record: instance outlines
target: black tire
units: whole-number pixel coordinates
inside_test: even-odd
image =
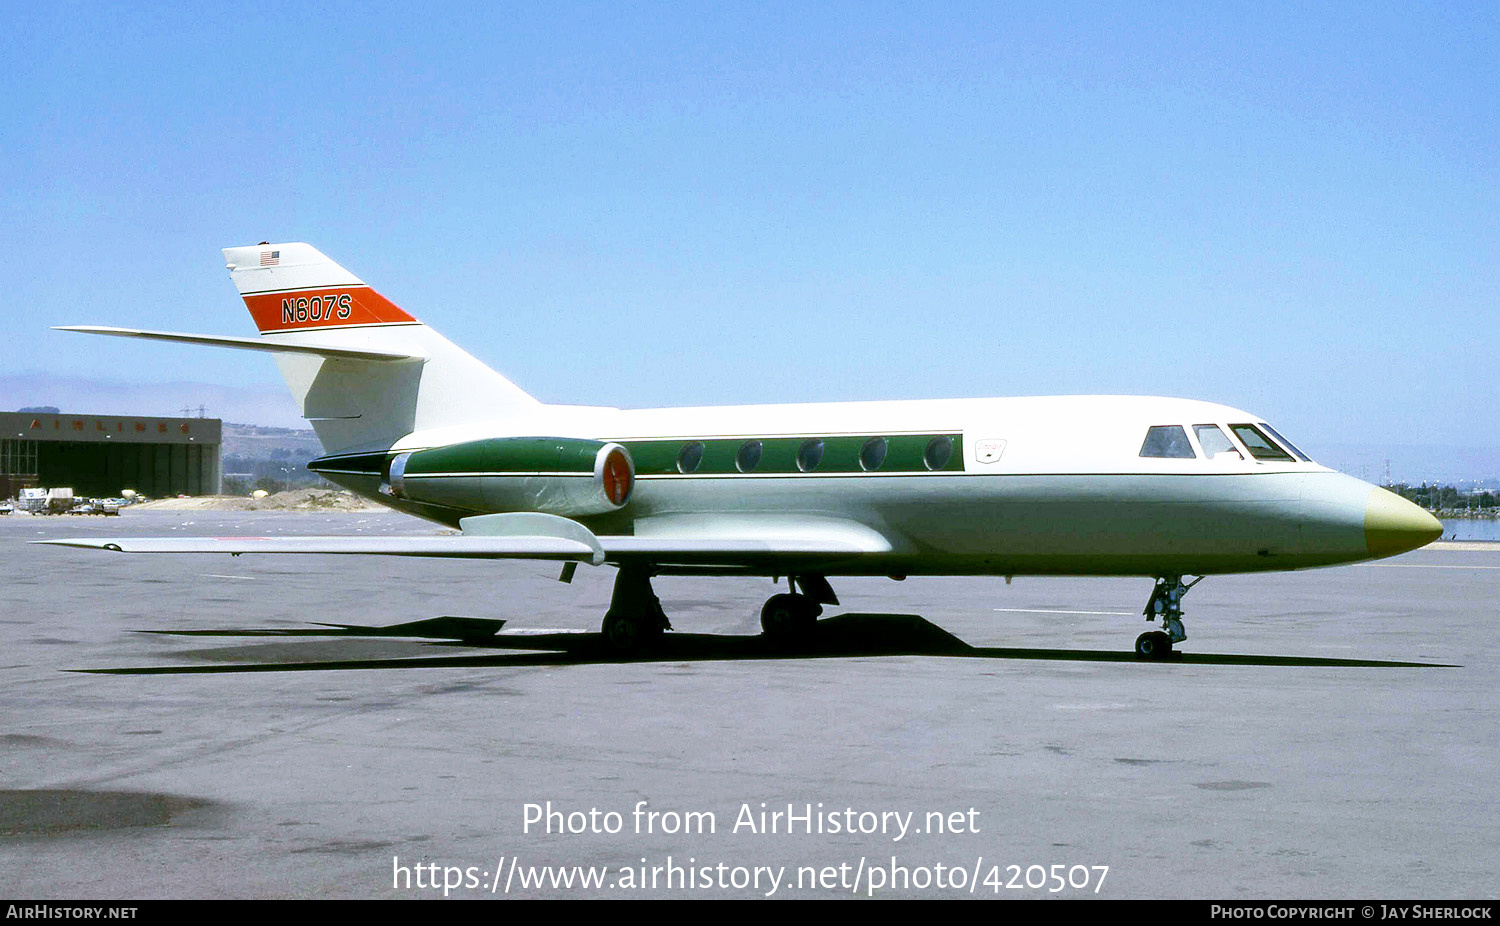
[[[606,614],[601,629],[607,648],[618,655],[629,655],[637,653],[646,648],[652,641],[660,636],[660,630],[647,627],[645,621],[635,615],[611,611]]]
[[[805,634],[812,629],[821,610],[821,606],[798,594],[782,593],[768,598],[761,611],[761,624],[763,633],[767,636],[779,639],[791,639]]]
[[[1142,634],[1136,639],[1135,650],[1137,656],[1144,659],[1157,660],[1163,660],[1169,658],[1172,653],[1172,642],[1170,637],[1165,633],[1158,631],[1151,631]]]

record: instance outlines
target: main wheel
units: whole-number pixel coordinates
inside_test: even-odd
[[[784,639],[794,637],[810,630],[821,612],[821,606],[801,595],[784,593],[773,596],[767,600],[761,611],[761,624],[764,635]]]
[[[639,622],[626,615],[611,611],[604,616],[601,631],[610,650],[619,653],[628,653],[634,651],[640,644]]]
[[[609,649],[619,654],[626,655],[635,653],[649,646],[661,637],[663,629],[654,615],[649,617],[635,614],[610,611],[605,616],[601,630]]]
[[[1160,660],[1168,658],[1172,652],[1172,642],[1170,636],[1160,631],[1150,631],[1140,635],[1137,639],[1135,645],[1135,651],[1138,656],[1145,659]]]

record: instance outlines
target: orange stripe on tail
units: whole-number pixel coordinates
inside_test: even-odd
[[[350,285],[299,291],[245,294],[243,298],[259,331],[263,334],[337,327],[403,324],[417,323],[416,319],[367,286]]]

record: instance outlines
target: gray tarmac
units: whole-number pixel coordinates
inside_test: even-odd
[[[1188,595],[1185,656],[1167,664],[1128,657],[1151,581],[1143,579],[845,579],[833,583],[843,602],[801,650],[775,653],[755,636],[768,580],[666,577],[656,587],[678,630],[655,659],[614,663],[597,646],[614,570],[583,567],[567,586],[551,565],[363,557],[135,556],[25,544],[59,536],[435,531],[395,513],[129,512],[119,518],[0,518],[6,582],[0,636],[0,895],[37,898],[281,897],[439,897],[458,871],[450,897],[726,897],[773,896],[1039,897],[1071,878],[1061,897],[1494,898],[1500,891],[1499,549],[1424,550],[1380,563],[1290,574],[1210,578]],[[505,636],[469,644],[373,635],[308,636],[312,621],[378,626],[441,616],[507,620]],[[542,866],[608,866],[600,887],[522,886]],[[527,806],[549,803],[583,833],[526,824]],[[761,832],[760,806],[821,821]],[[714,832],[666,832],[690,813],[714,815]],[[159,674],[90,674],[82,669],[173,669]]]

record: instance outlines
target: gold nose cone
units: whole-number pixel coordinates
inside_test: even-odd
[[[1365,535],[1368,552],[1373,556],[1389,556],[1415,549],[1439,538],[1443,531],[1442,523],[1419,506],[1387,490],[1375,487],[1368,496],[1365,520]]]

